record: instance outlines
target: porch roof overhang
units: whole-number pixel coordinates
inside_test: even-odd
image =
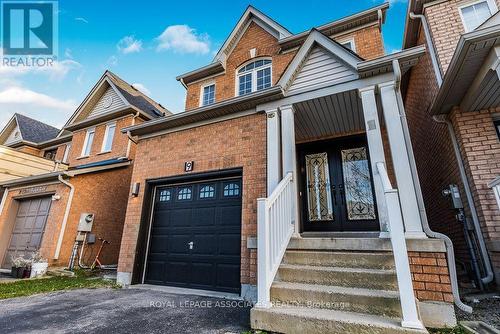
[[[497,14],[484,24],[474,31],[464,34],[460,39],[445,76],[442,85],[431,106],[431,113],[435,115],[449,113],[453,107],[458,106],[466,112],[491,108],[500,106],[500,22],[494,22],[500,19],[500,15]]]
[[[333,51],[345,53],[350,65],[358,74],[356,79],[344,82],[339,82],[329,87],[315,87],[313,92],[300,92],[301,94],[291,93],[287,91],[288,82],[294,78],[293,74],[302,64],[302,59],[294,59],[285,73],[277,84],[270,88],[243,96],[239,96],[206,106],[176,114],[167,116],[122,129],[123,134],[128,132],[133,136],[143,136],[182,127],[191,124],[215,119],[245,111],[262,112],[266,106],[276,107],[278,103],[287,104],[310,100],[321,95],[328,95],[345,92],[352,97],[352,91],[377,83],[377,76],[386,81],[394,79],[386,76],[393,72],[393,60],[398,61],[402,74],[416,63],[425,52],[425,46],[419,46],[371,60],[364,61],[347,52],[334,41],[329,39],[316,30],[311,33],[318,39],[311,40],[310,43],[304,42],[303,47],[312,47],[317,43],[330,43]],[[296,57],[306,57],[308,53],[304,50],[301,54],[297,53]]]
[[[38,175],[24,177],[16,179],[1,183],[0,186],[6,188],[11,188],[16,186],[20,186],[32,184],[38,184],[44,182],[56,181],[60,175],[65,175],[65,172],[61,171],[52,172]]]

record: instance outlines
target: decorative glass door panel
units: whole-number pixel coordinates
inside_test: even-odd
[[[379,231],[379,224],[377,218],[376,201],[373,190],[373,180],[365,136],[352,136],[341,139],[303,144],[298,147],[301,167],[301,176],[302,221],[303,231]]]
[[[310,221],[330,221],[334,219],[333,214],[333,208],[330,184],[330,175],[328,165],[328,157],[326,152],[316,154],[306,155],[305,159],[307,180],[308,217]]]
[[[375,208],[375,203],[373,195],[371,175],[367,155],[366,147],[359,147],[341,151],[343,176],[345,192],[345,200],[348,220],[359,220],[376,219]]]

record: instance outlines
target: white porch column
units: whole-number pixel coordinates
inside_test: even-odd
[[[297,163],[295,139],[294,109],[292,105],[287,105],[279,107],[281,114],[281,130],[282,152],[282,172],[283,178],[288,172],[293,172],[293,180],[295,193],[294,193],[293,197],[295,201],[292,204],[294,215],[293,219],[294,229],[294,237],[299,237],[299,217],[297,201],[298,188],[297,175]]]
[[[279,114],[277,109],[273,109],[266,112],[267,116],[267,195],[269,196],[274,190],[279,183],[281,178],[280,177],[280,129]]]
[[[385,166],[385,157],[382,138],[381,134],[377,107],[375,95],[376,86],[370,86],[359,90],[359,94],[361,98],[368,145],[375,193],[380,226],[380,237],[389,238],[388,227],[388,215],[384,190],[381,179],[381,178],[378,174],[377,162],[382,162]]]
[[[399,191],[406,238],[427,238],[422,229],[422,225],[417,200],[416,193],[414,185],[402,126],[400,116],[395,83],[393,81],[379,85],[384,117],[389,139],[391,153],[397,184]]]

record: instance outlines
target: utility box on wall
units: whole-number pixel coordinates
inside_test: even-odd
[[[78,229],[79,232],[90,232],[92,229],[92,227],[94,219],[94,214],[90,213],[82,213],[79,220]]]

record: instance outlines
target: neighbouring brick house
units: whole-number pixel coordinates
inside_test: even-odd
[[[252,312],[251,327],[278,332],[349,332],[361,329],[394,332],[422,328],[422,323],[434,327],[456,325],[452,301],[460,304],[452,249],[442,239],[431,237],[424,224],[426,218],[405,120],[399,116],[404,112],[399,85],[403,76],[425,56],[425,47],[419,46],[389,55],[384,54],[381,30],[389,4],[384,4],[295,35],[254,7],[248,7],[211,63],[177,78],[187,90],[186,111],[121,129],[137,140],[137,152],[131,182],[139,192],[129,199],[122,238],[117,279],[123,285],[144,283],[233,293],[258,302]]]
[[[78,254],[83,254],[81,264],[90,265],[103,238],[111,243],[104,247],[101,259],[104,264],[117,264],[127,203],[130,193],[130,181],[135,153],[135,143],[125,134],[121,133],[120,129],[154,119],[169,113],[166,109],[112,73],[106,71],[61,130],[52,127],[16,113],[0,134],[0,143],[29,155],[44,158],[54,164],[53,170],[2,182],[2,186],[6,189],[0,205],[0,259],[2,268],[9,268],[12,256],[29,256],[32,251],[39,250],[42,256],[48,259],[50,266],[68,267],[75,241],[79,240]],[[81,230],[79,226],[83,214],[93,214],[92,229]],[[33,165],[28,159],[24,162]],[[83,242],[85,250],[81,253]]]
[[[500,144],[499,140],[500,102],[499,94],[500,28],[499,1],[490,0],[478,1],[455,0],[451,1],[416,1],[410,0],[403,48],[412,48],[418,45],[426,45],[429,51],[405,78],[405,106],[430,227],[452,238],[459,265],[469,274],[461,277],[461,281],[468,282],[476,278],[477,284],[486,286],[495,281],[498,287],[500,272],[500,199],[498,189],[500,170]],[[463,224],[456,219],[457,210],[452,209],[451,198],[443,196],[442,191],[451,184],[457,185],[465,210],[469,232],[464,234]],[[473,253],[478,258],[479,274],[475,275],[466,235],[471,235]]]

